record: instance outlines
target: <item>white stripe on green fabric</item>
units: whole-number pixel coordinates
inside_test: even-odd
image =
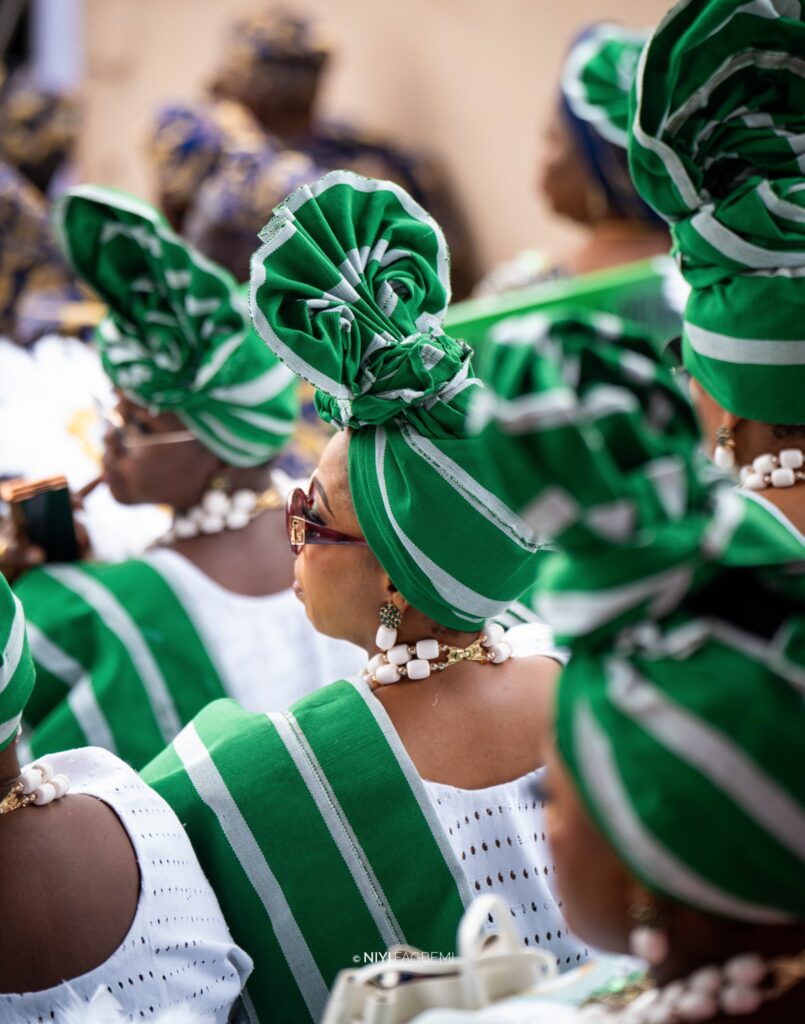
[[[372,693],[369,687],[362,679],[355,677],[347,680],[361,696],[392,751],[426,821],[442,856],[453,878],[463,905],[468,906],[474,898],[468,879],[439,820],[437,813],[427,794],[421,777],[417,771],[383,705]]]
[[[258,331],[263,338],[270,339],[270,347],[294,373],[318,388],[338,399],[349,400],[353,397],[349,388],[318,370],[299,356],[279,338],[256,301],[256,293],[264,284],[267,276],[266,265],[267,258],[296,232],[296,227],[291,221],[287,221],[253,256],[250,291],[250,309],[252,318]]]
[[[148,694],[156,721],[166,743],[170,742],[180,729],[181,724],[168,687],[159,667],[135,622],[114,594],[94,578],[76,568],[65,565],[46,566],[44,571],[67,589],[72,590],[88,604],[124,646],[138,673]]]
[[[230,337],[213,351],[212,355],[208,362],[202,366],[197,375],[193,386],[195,390],[200,390],[216,375],[232,354],[243,342],[248,331],[244,329]]]
[[[628,851],[628,862],[637,865],[640,872],[661,890],[690,905],[702,907],[728,918],[760,923],[777,924],[791,923],[792,916],[776,908],[746,902],[708,882],[676,857],[643,823],[634,808],[618,769],[612,746],[586,703],[579,702],[573,718],[574,746],[585,784],[598,809],[600,820],[607,823],[607,830],[616,837],[621,848]]]
[[[580,591],[548,592],[537,594],[535,601],[537,614],[551,625],[555,632],[572,636],[580,636],[608,622],[620,614],[647,600],[653,600],[653,605],[668,606],[668,611],[688,591],[693,575],[692,569],[683,565],[634,582],[597,591]]]
[[[803,550],[805,554],[805,533],[801,532],[796,526],[782,511],[778,506],[774,504],[758,492],[750,491],[742,491],[740,494],[740,500],[753,502],[766,510],[783,527],[790,533],[792,537],[800,542],[803,546]]]
[[[35,662],[42,665],[49,673],[64,682],[67,687],[73,687],[86,677],[86,671],[82,665],[54,643],[37,625],[30,621],[27,624],[27,631],[31,653]]]
[[[377,192],[392,192],[406,213],[417,220],[430,225],[435,225],[432,217],[401,188],[392,182],[360,177],[349,171],[332,171],[323,178],[313,184],[304,186],[291,195],[285,205],[293,214],[312,197],[317,197],[330,188],[340,185],[346,185],[356,191],[368,193]],[[440,231],[435,229],[434,233],[437,243],[437,273],[446,293],[445,312],[450,300],[450,288],[449,259],[445,241]]]
[[[253,887],[269,919],[276,938],[312,1019],[320,1021],[328,996],[328,989],[283,892],[239,808],[194,726],[191,722],[174,738],[173,747],[199,797],[212,811],[237,860]]]
[[[657,138],[645,132],[640,123],[640,115],[643,108],[643,97],[645,81],[645,69],[650,47],[646,47],[641,54],[635,83],[636,104],[634,117],[631,128],[631,135],[642,147],[655,154],[661,160],[681,199],[688,209],[692,211],[701,205],[702,199],[690,179],[681,159],[671,147]],[[655,37],[659,36],[666,25],[692,2],[692,0],[681,0],[664,18],[655,33]]]
[[[286,436],[289,432],[289,424],[287,420],[282,420],[275,417],[246,408],[238,408],[234,407],[229,410],[231,416],[238,420],[256,427],[263,431],[271,432],[276,435]],[[267,442],[264,447],[274,447],[273,443]]]
[[[70,689],[66,699],[68,705],[80,727],[88,746],[97,746],[116,754],[118,749],[112,732],[96,697],[90,677],[86,676]]]
[[[702,537],[701,549],[710,559],[716,559],[726,550],[737,530],[743,521],[746,514],[744,503],[750,492],[738,491],[730,487],[725,487],[716,491],[712,518]]]
[[[753,365],[784,366],[805,366],[805,340],[796,340],[784,341],[768,339],[750,339],[721,334],[686,322],[685,331],[692,348],[700,355],[730,363]]]
[[[275,397],[295,380],[295,375],[285,364],[279,363],[253,380],[240,384],[212,389],[210,393],[210,398],[234,405],[251,406],[258,405]]]
[[[203,423],[198,415],[177,410],[177,415],[191,432],[206,446],[230,465],[247,467],[255,464],[254,460],[258,456],[262,457],[266,455],[266,447],[249,444],[239,437],[237,448],[228,445],[223,438],[219,436],[217,420],[212,428]]]
[[[24,647],[25,635],[25,619],[21,604],[16,595],[11,593],[14,607],[14,613],[10,628],[9,634],[2,652],[2,660],[0,664],[0,693],[2,693],[11,682],[18,668]]]
[[[373,868],[299,724],[292,712],[270,713],[268,717],[286,748],[311,796],[384,942],[388,946],[405,943],[406,939]]]
[[[642,45],[646,39],[645,33],[627,31],[620,27],[604,25],[592,32],[590,37],[577,44],[571,51],[564,66],[561,81],[561,88],[573,112],[580,120],[593,124],[596,130],[605,140],[623,149],[627,149],[628,133],[620,129],[607,115],[606,111],[588,101],[582,79],[582,71],[608,40],[629,41]]]
[[[521,547],[530,552],[538,551],[542,546],[531,527],[497,496],[484,487],[476,478],[471,476],[457,463],[444,453],[426,437],[405,423],[400,426],[401,435],[411,449],[428,463],[481,515]]]
[[[510,601],[496,601],[474,591],[458,580],[434,562],[407,536],[395,517],[386,487],[384,469],[387,432],[379,426],[375,432],[375,467],[378,486],[381,494],[387,519],[400,542],[410,556],[428,578],[440,598],[466,614],[481,618],[490,618],[504,610]]]
[[[768,180],[763,180],[757,190],[757,194],[767,209],[778,216],[796,223],[805,223],[805,207],[792,203],[777,196]],[[805,272],[805,268],[798,268],[801,272]]]
[[[113,734],[95,695],[90,675],[78,661],[54,643],[35,625],[29,622],[27,628],[30,648],[34,661],[55,677],[61,680],[69,689],[66,700],[84,735],[87,745],[96,745],[117,754],[117,747]]]
[[[746,241],[719,221],[714,215],[712,205],[701,209],[690,218],[689,224],[703,239],[725,256],[747,268],[754,269],[786,267],[800,267],[805,261],[805,252],[779,249],[767,249]]]
[[[801,859],[805,861],[805,814],[800,804],[788,794],[742,750],[706,721],[676,702],[639,674],[634,665],[624,659],[612,658],[606,662],[607,692],[612,704],[638,724],[658,742],[694,768],[727,796],[765,831]]]

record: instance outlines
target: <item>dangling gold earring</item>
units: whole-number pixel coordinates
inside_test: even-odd
[[[736,462],[735,452],[736,444],[735,434],[732,428],[722,425],[717,428],[716,435],[716,446],[713,453],[713,460],[716,466],[724,470],[734,470]]]
[[[629,917],[635,924],[629,935],[629,948],[633,955],[642,959],[653,966],[657,966],[667,958],[669,951],[669,940],[666,930],[662,927],[663,917],[654,900],[647,893],[645,898],[630,906],[627,912]]]
[[[381,624],[378,629],[376,636],[376,645],[381,651],[386,651],[395,646],[397,638],[397,632],[402,620],[402,613],[392,602],[388,601],[381,606],[379,614]]]

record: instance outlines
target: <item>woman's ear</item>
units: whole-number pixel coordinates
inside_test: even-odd
[[[388,600],[395,605],[403,616],[406,611],[411,606],[394,585],[390,578],[386,577],[385,582],[385,588],[388,595]]]

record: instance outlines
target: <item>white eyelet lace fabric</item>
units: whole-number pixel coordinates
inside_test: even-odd
[[[71,794],[90,794],[113,808],[128,834],[139,863],[141,886],[138,907],[126,938],[106,961],[92,971],[54,987],[33,993],[0,994],[0,1020],[23,1024],[50,1024],[75,1011],[76,997],[88,1004],[102,985],[122,1008],[126,1020],[155,1021],[170,1008],[183,1007],[203,1019],[225,1024],[251,969],[251,959],[233,942],[219,906],[176,815],[160,797],[140,780],[136,772],[109,752],[96,748],[84,748],[48,756],[56,771],[68,775]]]

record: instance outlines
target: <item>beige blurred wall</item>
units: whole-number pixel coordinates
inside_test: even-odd
[[[557,258],[574,242],[574,229],[553,217],[534,195],[534,175],[543,131],[553,111],[557,77],[566,47],[577,30],[594,21],[612,19],[637,28],[657,20],[670,4],[662,0],[288,0],[294,8],[315,14],[337,47],[322,97],[322,113],[353,119],[408,146],[426,147],[442,159],[470,220],[486,268],[525,247],[539,247]],[[83,177],[149,196],[150,183],[141,140],[150,111],[164,99],[196,96],[213,67],[229,17],[249,4],[243,0],[86,0],[87,122],[81,162]]]

